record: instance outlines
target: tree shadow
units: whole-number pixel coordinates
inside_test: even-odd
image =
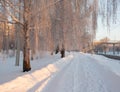
[[[0,85],[1,85],[8,82],[12,81],[19,77],[21,77],[27,74],[31,75],[31,74],[37,70],[39,70],[47,66],[51,63],[57,62],[59,58],[55,56],[51,56],[53,57],[49,57],[51,58],[49,59],[44,58],[37,61],[31,61],[32,68],[31,71],[27,72],[24,72],[23,74],[22,69],[22,64],[21,62],[20,66],[15,66],[13,60],[12,60],[7,62],[10,62],[10,63],[6,64],[5,63],[3,67],[0,67],[0,69],[3,71],[0,71]],[[11,65],[11,61],[13,62]],[[34,68],[32,67],[35,66]]]
[[[26,92],[36,92],[37,89],[46,81],[50,78],[50,76],[41,81],[37,83],[31,88]]]

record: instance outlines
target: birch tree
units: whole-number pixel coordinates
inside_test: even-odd
[[[22,35],[23,42],[20,43],[23,44],[23,72],[31,70],[30,59],[30,50],[32,50],[32,54],[34,55],[42,51],[52,51],[52,53],[59,44],[60,50],[64,45],[64,49],[69,50],[82,50],[82,48],[88,46],[88,44],[92,43],[92,42],[95,37],[97,28],[98,18],[98,17],[102,16],[102,18],[107,26],[110,27],[113,22],[114,24],[117,18],[118,5],[120,4],[119,0],[68,0],[20,0],[21,2],[20,4],[19,0],[18,0],[0,0],[0,8],[4,11],[0,10],[0,16],[3,16],[1,17],[0,22],[5,23],[18,24],[19,30],[20,28],[20,33],[16,33],[21,36]],[[21,15],[20,19],[19,19],[18,15]],[[2,40],[5,40],[4,36]],[[5,25],[4,28],[5,30]]]
[[[31,6],[30,8],[31,4],[31,0],[27,1],[26,0],[24,1],[25,0],[21,1],[23,2],[22,7],[23,7],[23,11],[20,11],[14,7],[17,5],[20,5],[20,3],[16,1],[10,0],[3,0],[5,1],[1,0],[0,2],[5,9],[6,12],[12,20],[11,22],[17,24],[17,23],[21,25],[22,25],[23,30],[24,34],[24,46],[23,55],[24,53],[23,58],[23,72],[31,70],[30,61],[30,53],[29,49],[30,51],[29,38],[29,33],[30,19],[30,14],[31,16],[30,12]],[[14,12],[15,12],[19,14],[20,13],[24,14],[23,15],[23,22],[19,21],[19,19],[11,13]],[[15,2],[17,3],[12,3]],[[9,18],[8,21],[9,23]]]

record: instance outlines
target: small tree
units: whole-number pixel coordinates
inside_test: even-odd
[[[59,50],[59,44],[56,49],[55,54],[58,54]]]
[[[62,45],[61,54],[61,58],[64,58],[65,56],[65,50],[64,45]]]

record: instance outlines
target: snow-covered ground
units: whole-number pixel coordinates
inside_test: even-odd
[[[37,60],[31,61],[32,69],[30,72],[27,72],[23,73],[22,70],[22,62],[21,62],[19,67],[14,66],[15,62],[14,60],[15,58],[14,57],[6,59],[6,61],[3,61],[2,57],[0,57],[0,91],[3,92],[120,92],[120,61],[118,60],[109,59],[103,56],[87,54],[76,52],[71,52],[73,53],[69,53],[66,57],[61,59],[59,53],[58,55],[54,55],[52,56],[48,55],[45,57],[40,58]]]

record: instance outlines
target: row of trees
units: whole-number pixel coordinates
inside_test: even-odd
[[[12,39],[12,42],[14,42],[16,46],[15,48],[17,51],[16,58],[17,56],[16,62],[17,60],[16,65],[19,65],[19,59],[20,49],[23,50],[24,55],[22,56],[24,57],[23,62],[23,72],[28,71],[31,69],[30,62],[30,49],[33,57],[41,51],[50,51],[52,52],[59,46],[60,49],[73,50],[80,50],[89,44],[90,46],[93,39],[95,36],[96,31],[97,27],[97,21],[98,15],[103,15],[103,17],[107,17],[107,24],[109,25],[108,19],[109,21],[108,14],[111,14],[114,20],[117,9],[117,5],[119,1],[120,0],[108,0],[114,5],[109,5],[108,1],[106,0],[104,1],[106,2],[100,2],[103,0],[50,0],[0,0],[0,17],[1,17],[0,21],[3,25],[4,26],[0,26],[0,32],[1,32],[3,36],[7,30],[6,26],[10,25],[11,26],[15,26],[11,30],[14,35]],[[4,41],[7,44],[9,43],[3,40],[7,39],[2,36],[1,35],[0,41],[2,45]],[[103,7],[104,3],[106,6]],[[107,10],[107,13],[103,13],[106,12]],[[5,36],[8,37],[8,35]],[[0,48],[3,49],[3,47]],[[13,31],[14,28],[14,33]],[[6,49],[8,48],[7,46]]]

